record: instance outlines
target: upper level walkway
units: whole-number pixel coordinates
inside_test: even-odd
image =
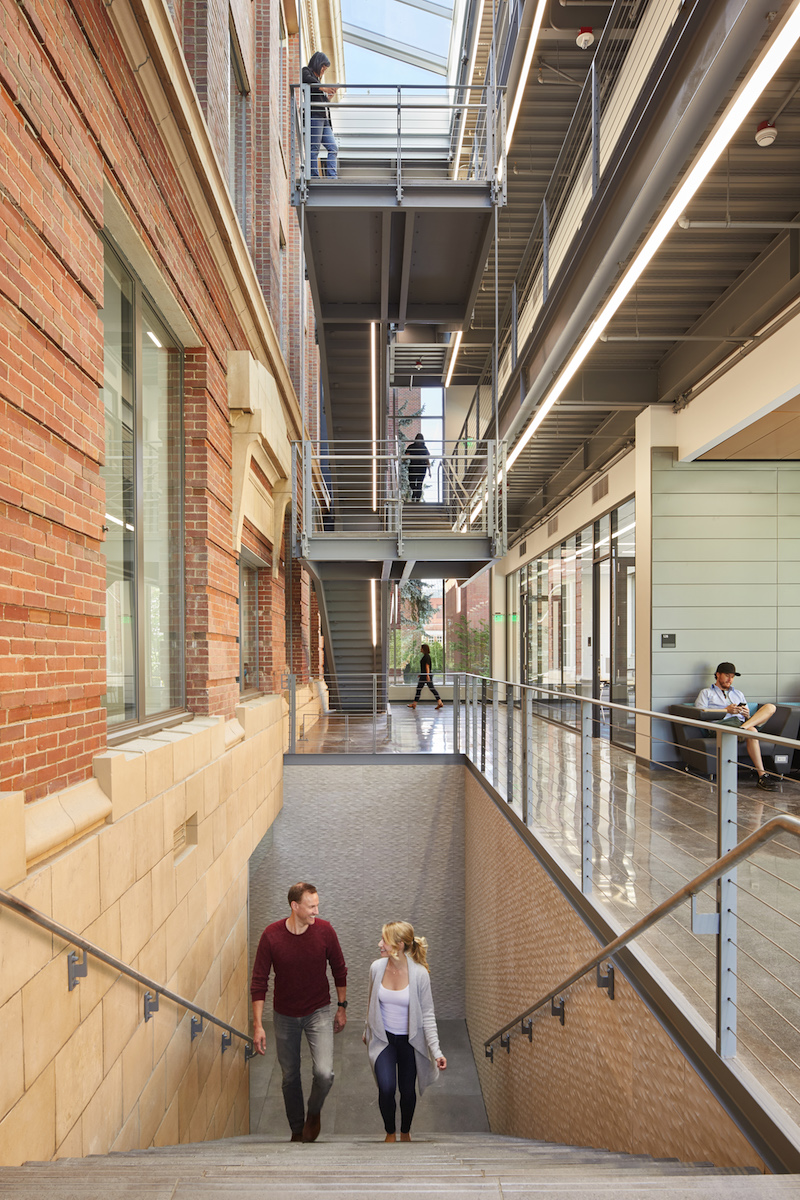
[[[307,441],[294,447],[293,486],[293,542],[296,553],[319,579],[345,578],[350,579],[469,578],[505,552],[505,505],[502,484],[505,444],[489,441],[476,446],[465,442],[432,444],[424,458],[413,458],[406,445],[376,440],[333,444]]]

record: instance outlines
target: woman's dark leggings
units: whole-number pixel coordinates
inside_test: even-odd
[[[401,1133],[409,1133],[416,1105],[416,1092],[415,1087],[417,1075],[415,1053],[407,1035],[397,1035],[387,1032],[389,1044],[380,1054],[375,1064],[375,1073],[379,1090],[379,1107],[387,1134],[396,1132],[396,1108],[395,1093],[399,1084],[400,1099]]]
[[[414,699],[415,703],[419,701],[422,690],[424,686],[427,686],[433,694],[437,701],[440,699],[440,695],[433,685],[432,680],[428,680],[426,675],[420,674],[418,678],[418,682]]]

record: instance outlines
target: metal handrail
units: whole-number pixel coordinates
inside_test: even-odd
[[[240,1039],[250,1046],[254,1045],[252,1037],[218,1018],[206,1010],[138,971],[122,961],[5,890],[0,889],[0,904],[10,909],[26,919],[74,945],[149,989],[183,1007]]]
[[[493,1056],[492,1043],[521,1026],[516,1032],[529,1032],[522,1029],[522,1022],[604,961],[612,957],[637,937],[673,911],[690,898],[704,889],[707,884],[727,873],[750,855],[757,848],[782,833],[790,833],[800,840],[800,819],[781,814],[771,819],[711,865],[614,940],[604,946],[601,950],[543,997],[504,1026],[483,1043],[487,1057]]]
[[[727,725],[723,726],[717,721],[680,717],[667,712],[654,711],[570,692],[562,692],[539,685],[498,679],[469,672],[461,672],[465,678],[474,678],[493,686],[497,685],[509,689],[523,688],[577,704],[587,704],[604,709],[611,709],[633,715],[694,727],[701,728],[706,732],[732,734],[746,739],[753,738],[777,745],[785,745],[798,749],[800,741],[769,733],[754,728],[745,730]],[[686,706],[691,706],[691,702],[686,702]]]

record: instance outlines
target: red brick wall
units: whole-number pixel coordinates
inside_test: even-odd
[[[186,353],[185,400],[186,697],[190,710],[231,716],[238,696],[238,568],[232,528],[231,445],[225,370],[228,350],[247,344],[229,296],[113,30],[104,0],[0,0],[0,223],[0,536],[0,789],[24,789],[29,800],[89,776],[92,756],[105,748],[105,631],[104,489],[100,473],[104,444],[101,386],[103,371],[103,185],[112,188],[202,345]],[[227,162],[228,0],[176,0],[172,12],[185,21],[187,51],[220,161]],[[283,577],[272,583],[264,607],[275,673],[285,665]],[[257,80],[254,11],[248,0],[235,0],[233,13],[251,85]],[[281,193],[270,187],[253,198],[253,212],[268,210],[271,237],[276,204],[285,214],[287,232],[297,224]],[[276,3],[258,6],[258,18],[277,39]],[[259,146],[260,166],[267,171],[275,146]],[[259,273],[266,280],[272,253],[271,241]]]

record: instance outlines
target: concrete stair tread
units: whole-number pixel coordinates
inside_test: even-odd
[[[266,1200],[319,1200],[320,1195],[368,1200],[426,1200],[495,1198],[579,1200],[616,1195],[646,1200],[733,1200],[772,1195],[800,1196],[799,1177],[773,1176],[649,1156],[484,1135],[424,1135],[410,1144],[385,1145],[376,1135],[324,1136],[314,1145],[291,1144],[284,1136],[242,1138],[57,1161],[0,1169],[0,1196],[24,1200],[118,1200],[216,1200]]]

